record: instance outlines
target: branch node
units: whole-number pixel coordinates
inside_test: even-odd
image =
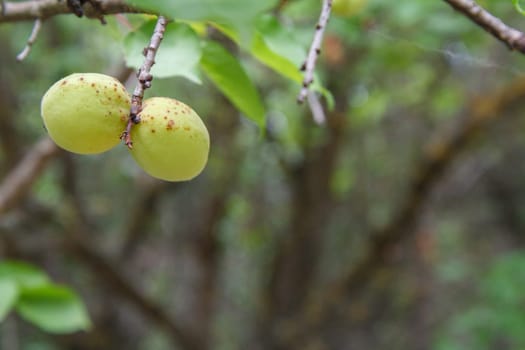
[[[67,0],[67,5],[73,14],[74,13],[78,18],[83,17],[84,13],[82,6],[85,1],[86,0]]]
[[[105,19],[103,14],[103,10],[101,5],[100,0],[87,0],[88,3],[89,2],[93,8],[96,14],[96,16],[95,17],[99,19],[99,20],[102,25],[106,25],[107,23]],[[86,0],[82,0],[85,1],[87,1]]]

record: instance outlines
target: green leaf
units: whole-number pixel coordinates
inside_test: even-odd
[[[164,78],[176,76],[182,76],[196,83],[201,83],[197,73],[197,68],[201,55],[201,50],[200,41],[198,36],[188,24],[174,22],[167,25],[162,42],[155,59],[155,64],[152,68],[151,73],[156,78]],[[144,61],[143,50],[148,44],[153,33],[156,22],[154,19],[144,24],[135,31],[130,33],[124,40],[124,48],[127,65],[138,69]]]
[[[17,310],[23,318],[48,332],[57,333],[67,333],[82,330],[87,330],[90,326],[90,321],[84,305],[76,293],[65,287],[50,284],[22,290],[16,305]]]
[[[231,27],[215,24],[213,25],[224,34],[248,51],[260,62],[283,76],[300,85],[303,80],[303,75],[299,69],[306,56],[306,48],[297,40],[293,36],[288,30],[279,23],[275,16],[264,15],[258,18],[255,26],[256,28],[253,39],[247,47],[243,45],[247,42],[240,41],[237,32]],[[314,91],[321,93],[326,99],[329,109],[332,109],[334,104],[332,96],[329,91],[320,84],[318,79],[314,77],[314,82],[311,87]]]
[[[0,322],[3,321],[12,308],[16,302],[18,294],[18,289],[16,284],[13,280],[3,279],[0,282]]]
[[[289,60],[294,65],[297,70],[305,59],[307,50],[293,35],[287,28],[281,25],[281,24],[275,16],[265,15],[258,18],[256,25],[257,32],[261,35],[262,39],[270,50]]]
[[[299,69],[306,57],[307,53],[306,48],[284,27],[280,23],[275,16],[264,15],[260,17],[257,22],[256,27],[257,31],[250,50],[253,56],[266,65],[282,75],[298,83],[302,84],[303,76]],[[329,108],[332,109],[334,104],[332,94],[319,83],[318,77],[315,77],[311,89],[320,93],[326,98]]]
[[[513,0],[513,3],[516,9],[520,14],[525,15],[525,9],[522,8],[520,4],[520,0]]]
[[[151,10],[174,19],[180,19],[198,21],[209,21],[234,26],[241,34],[251,27],[255,17],[261,13],[270,9],[277,3],[277,0],[242,1],[234,0],[188,0],[166,1],[131,0],[127,1],[132,5]]]
[[[203,55],[201,61],[201,68],[216,86],[221,91],[226,95],[239,110],[261,127],[263,127],[265,122],[265,109],[258,92],[246,72],[236,58],[228,52],[225,48],[218,44],[213,42],[205,42],[203,46]]]
[[[287,33],[273,16],[263,16],[256,22],[256,31],[253,39],[248,47],[243,47],[262,63],[286,77],[298,83],[302,82],[302,75],[299,71],[300,61],[306,57],[306,50],[300,45]],[[239,36],[235,28],[215,23],[213,25],[224,34],[238,44],[242,44],[239,39]]]
[[[21,287],[32,287],[48,283],[49,279],[45,273],[36,267],[32,265],[23,262],[13,261],[8,261],[0,263],[0,281],[4,280],[8,280],[12,281],[16,284]]]
[[[296,82],[301,82],[303,78],[299,70],[297,65],[293,64],[290,60],[272,51],[266,44],[263,37],[260,33],[257,33],[252,43],[251,52],[254,57],[267,66],[282,75]]]

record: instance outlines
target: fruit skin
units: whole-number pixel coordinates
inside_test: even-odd
[[[139,115],[141,119],[140,123],[133,126],[131,133],[133,148],[129,150],[137,163],[151,176],[168,181],[184,181],[189,180],[199,175],[206,165],[208,157],[210,142],[209,134],[206,127],[201,119],[193,109],[178,100],[162,97],[154,97],[144,101]]]
[[[104,152],[117,145],[120,141],[120,136],[125,127],[129,113],[130,105],[130,97],[125,88],[119,81],[112,77],[96,73],[74,73],[60,80],[50,87],[43,97],[41,104],[41,114],[46,128],[50,136],[58,146],[71,152],[82,154],[94,154]]]

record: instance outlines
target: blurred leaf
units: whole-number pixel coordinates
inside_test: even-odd
[[[14,305],[17,299],[18,293],[18,289],[16,284],[14,281],[6,279],[0,279],[0,322],[3,321]]]
[[[21,316],[46,331],[54,333],[65,333],[88,329],[90,326],[89,318],[84,305],[76,293],[65,287],[53,285],[44,285],[36,287],[22,290],[16,307]]]
[[[356,173],[353,165],[349,157],[345,157],[340,163],[338,168],[334,171],[330,180],[330,189],[336,198],[343,198],[353,187],[356,181]]]
[[[522,301],[525,302],[524,288],[525,284],[525,254],[513,254],[503,258],[493,265],[488,274],[486,279],[482,281],[481,287],[484,294],[495,304],[500,306],[517,307]]]
[[[180,19],[200,21],[211,21],[232,26],[239,30],[245,30],[249,28],[257,15],[272,8],[277,2],[277,0],[244,1],[230,0],[189,0],[165,1],[131,0],[129,3],[138,7],[145,8],[175,19]]]
[[[23,262],[13,261],[9,261],[0,263],[0,281],[5,280],[9,280],[24,288],[29,287],[33,287],[41,285],[48,283],[49,279],[46,274],[36,267],[29,264]]]
[[[296,82],[302,82],[302,75],[299,70],[297,65],[294,64],[289,60],[287,58],[277,54],[268,47],[265,42],[264,39],[260,33],[257,33],[253,42],[253,45],[251,49],[251,53],[261,62],[282,75]]]
[[[355,94],[352,97],[350,103],[353,108],[350,115],[353,121],[357,125],[370,125],[379,122],[384,116],[390,102],[390,95],[384,91],[377,88],[370,91],[365,86],[359,86],[356,90]]]
[[[306,57],[307,51],[305,47],[279,22],[275,16],[266,15],[260,17],[257,22],[256,27],[257,31],[250,50],[254,57],[261,62],[285,77],[302,85],[303,78],[303,74],[299,69]],[[321,93],[326,99],[329,109],[333,108],[334,102],[331,93],[320,84],[320,79],[315,75],[310,89]]]
[[[201,48],[198,36],[189,25],[175,22],[168,25],[160,48],[156,56],[154,65],[151,71],[153,76],[157,78],[164,78],[176,76],[182,76],[196,83],[201,83],[197,73],[197,68],[201,55]],[[156,20],[151,20],[144,24],[135,31],[130,33],[124,40],[124,47],[127,65],[138,69],[142,64],[144,60],[143,50],[148,44],[155,27]]]
[[[306,57],[306,48],[298,41],[293,36],[286,28],[281,25],[275,16],[264,15],[258,18],[255,27],[255,31],[253,39],[248,47],[243,46],[244,42],[240,41],[237,32],[231,27],[215,24],[215,27],[225,34],[231,39],[242,46],[247,50],[259,61],[276,72],[289,79],[301,85],[304,77],[299,68]],[[333,109],[333,99],[329,91],[320,84],[318,78],[315,78],[311,87],[314,91],[318,91],[326,98],[329,109]]]
[[[293,37],[292,33],[282,26],[275,16],[266,15],[259,18],[256,24],[256,28],[262,39],[270,50],[289,60],[294,66],[296,70],[297,70],[304,60],[306,56],[306,48]]]
[[[511,348],[522,349],[525,345],[525,315],[523,311],[523,304],[525,300],[523,289],[525,282],[525,253],[516,253],[501,258],[492,265],[484,278],[480,280],[478,287],[481,293],[478,298],[473,298],[473,305],[465,310],[461,310],[447,324],[447,328],[444,334],[436,341],[435,349],[448,349],[444,344],[457,346],[462,345],[474,349],[492,349],[491,344],[495,344],[503,340]]]
[[[201,67],[211,80],[232,102],[243,113],[261,127],[265,125],[265,110],[258,92],[244,69],[236,58],[228,52],[225,48],[218,44],[213,42],[206,42],[203,47],[203,55],[201,61]]]
[[[520,4],[520,0],[512,0],[513,3],[516,9],[520,14],[525,15],[525,9],[522,8]]]
[[[256,22],[256,31],[249,47],[242,47],[247,50],[257,59],[262,63],[284,76],[292,80],[300,83],[302,80],[302,75],[299,70],[300,62],[306,55],[306,50],[295,41],[283,29],[279,22],[272,16],[263,16]],[[238,33],[235,28],[215,23],[214,26],[237,44],[241,44]]]

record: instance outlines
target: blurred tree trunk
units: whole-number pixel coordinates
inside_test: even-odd
[[[208,180],[208,187],[212,189],[203,207],[199,209],[200,220],[194,234],[193,247],[194,257],[198,265],[199,274],[195,288],[195,301],[192,314],[194,327],[193,332],[198,335],[203,349],[213,349],[213,324],[217,315],[216,309],[217,305],[218,280],[221,264],[221,249],[218,237],[220,222],[226,215],[228,201],[233,190],[237,184],[238,176],[241,169],[237,164],[242,154],[242,150],[236,146],[236,136],[239,131],[239,123],[236,111],[230,103],[222,97],[217,99],[221,101],[219,114],[226,117],[212,119],[209,124],[210,130],[214,136],[214,151],[220,153],[220,157],[226,164],[222,173],[211,176]]]
[[[7,69],[9,69],[9,58],[14,57],[14,53],[10,49],[10,45],[0,37],[0,46],[3,48],[0,57],[0,75],[3,81],[0,85],[0,143],[4,157],[2,169],[9,169],[13,167],[20,158],[22,150],[20,137],[15,125],[15,119],[17,114],[18,104],[18,99],[12,86],[15,82],[8,79]]]

